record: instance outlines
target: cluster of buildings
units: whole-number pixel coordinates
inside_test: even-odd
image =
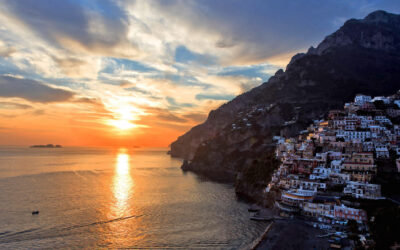
[[[377,162],[389,161],[394,158],[400,158],[400,126],[396,124],[400,114],[400,94],[387,97],[374,97],[363,95],[356,95],[354,102],[346,103],[343,110],[331,110],[326,119],[315,121],[296,138],[286,138],[275,135],[276,147],[276,156],[281,162],[279,168],[274,172],[270,183],[266,191],[275,190],[281,195],[274,204],[284,213],[295,213],[312,218],[326,225],[346,225],[349,220],[354,220],[361,224],[367,221],[367,213],[359,206],[353,206],[357,200],[375,200],[384,199],[381,195],[381,185],[373,183],[377,172]],[[400,172],[400,160],[396,160],[397,168]]]

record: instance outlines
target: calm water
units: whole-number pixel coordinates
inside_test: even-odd
[[[0,147],[0,248],[20,248],[24,249],[49,248],[174,248],[232,249],[245,248],[265,229],[266,223],[249,221],[248,205],[236,200],[232,186],[202,180],[192,173],[183,173],[180,168],[181,162],[166,155],[166,149],[129,149],[88,148],[34,149],[19,147]],[[39,215],[31,215],[32,210],[41,210]]]

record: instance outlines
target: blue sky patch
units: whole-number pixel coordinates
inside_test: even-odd
[[[151,95],[151,92],[148,91],[135,86],[134,87],[126,88],[124,88],[125,90],[130,91],[136,92],[146,95]]]
[[[126,59],[110,58],[107,59],[111,62],[99,72],[102,73],[106,73],[110,74],[114,73],[117,69],[122,68],[125,70],[131,71],[142,72],[151,72],[158,71],[154,68],[146,65],[137,61],[130,60]]]
[[[220,72],[216,75],[225,76],[242,76],[254,78],[252,77],[261,77],[265,79],[269,78],[272,74],[268,74],[267,71],[276,72],[279,68],[278,66],[268,65],[250,65],[252,66],[240,67],[236,67],[234,66],[225,68]]]
[[[234,96],[236,95],[224,94],[198,94],[194,97],[198,100],[225,100],[229,101],[236,97]]]
[[[197,106],[191,103],[179,103],[172,97],[166,97],[166,99],[169,105],[168,109],[173,110],[179,109],[182,108],[187,108]]]
[[[179,63],[187,63],[194,62],[205,65],[211,65],[216,63],[216,59],[209,55],[204,55],[197,53],[191,51],[184,46],[180,46],[176,48],[175,53],[175,61]]]

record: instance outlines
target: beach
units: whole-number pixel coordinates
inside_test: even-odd
[[[312,227],[308,225],[303,221],[296,219],[289,219],[285,220],[276,220],[271,227],[268,232],[261,242],[255,249],[260,250],[283,249],[329,249],[329,243],[326,238],[318,238],[317,235],[324,234],[324,231]]]

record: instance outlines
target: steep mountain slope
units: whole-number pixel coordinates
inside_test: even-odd
[[[206,122],[193,128],[171,144],[171,155],[189,160],[182,167],[215,178],[236,181],[238,193],[254,194],[254,187],[265,185],[269,170],[255,171],[266,164],[273,164],[273,159],[266,154],[271,145],[271,136],[281,134],[292,135],[305,128],[313,119],[317,119],[330,109],[342,107],[345,102],[351,100],[357,92],[372,95],[389,95],[400,89],[400,16],[382,11],[375,11],[362,20],[349,19],[339,30],[325,38],[316,48],[310,48],[307,53],[295,55],[287,66],[286,71],[280,70],[267,82],[239,96],[210,113]]]

